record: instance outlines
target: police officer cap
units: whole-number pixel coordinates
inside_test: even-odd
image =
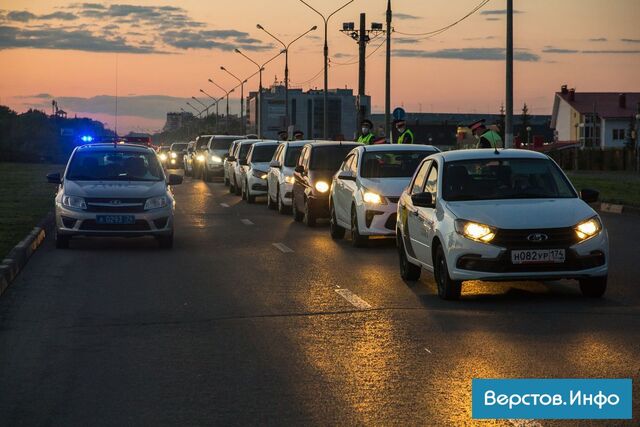
[[[365,125],[369,127],[369,128],[373,128],[373,124],[370,120],[366,119],[365,119],[361,122],[361,126],[365,126]]]

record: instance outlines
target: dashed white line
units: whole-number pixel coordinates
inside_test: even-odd
[[[433,354],[432,353],[429,349],[425,347],[425,351],[429,353],[429,354]]]
[[[284,253],[289,253],[294,252],[293,249],[289,248],[289,247],[282,243],[273,243],[273,246],[277,248],[279,250]]]
[[[225,208],[229,208],[230,206],[226,203],[220,203],[220,206]]]
[[[358,296],[347,289],[335,289],[336,294],[337,293],[354,306],[359,309],[370,309],[371,305],[367,302]]]
[[[251,220],[247,219],[241,219],[241,221],[244,225],[251,226],[249,225],[254,225],[254,224]]]

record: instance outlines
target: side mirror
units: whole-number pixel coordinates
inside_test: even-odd
[[[169,175],[168,184],[171,185],[178,185],[183,183],[183,175],[171,174]]]
[[[297,165],[294,170],[294,171],[298,173],[303,174],[305,170],[304,168],[305,167],[301,165]]]
[[[594,203],[598,201],[599,197],[599,192],[595,190],[591,189],[582,189],[580,192],[580,198],[587,203]]]
[[[57,184],[61,184],[62,182],[60,173],[51,173],[46,176],[47,180],[48,183]]]
[[[238,161],[241,166],[247,166],[248,164],[248,163],[247,159],[242,159]]]
[[[342,171],[338,174],[337,178],[343,180],[356,181],[356,177],[353,175],[351,171]]]
[[[269,166],[275,168],[280,169],[281,167],[280,162],[276,160],[272,160]]]
[[[411,196],[412,202],[415,207],[420,207],[431,208],[435,207],[432,195],[428,192],[421,192],[423,193],[418,193]]]

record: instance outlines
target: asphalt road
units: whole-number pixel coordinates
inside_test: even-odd
[[[311,229],[266,209],[265,204],[247,205],[218,182],[207,184],[186,179],[177,189],[176,245],[172,251],[160,251],[153,239],[80,239],[72,241],[70,250],[56,250],[49,238],[0,301],[0,425],[77,426],[256,424],[427,425],[638,425],[640,363],[640,217],[605,215],[612,245],[609,291],[602,300],[584,299],[574,283],[465,283],[461,302],[439,301],[433,279],[427,273],[412,287],[399,278],[396,252],[392,241],[375,241],[369,248],[353,249],[347,240],[332,242],[326,224]],[[634,422],[474,422],[471,418],[471,379],[477,377],[634,378]]]

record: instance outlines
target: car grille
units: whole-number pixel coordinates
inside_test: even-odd
[[[86,198],[85,201],[87,205],[87,212],[126,213],[144,212],[144,205],[147,199],[141,198]]]
[[[84,220],[80,226],[80,230],[85,231],[146,231],[150,229],[148,222],[144,220],[136,220],[134,224],[99,224],[94,220]]]
[[[577,235],[572,227],[565,227],[563,228],[531,229],[499,229],[496,234],[495,238],[491,242],[491,244],[511,249],[532,248],[566,248],[579,242]],[[534,235],[544,235],[548,237],[544,240],[534,241],[529,240],[528,237]]]
[[[482,258],[478,255],[463,255],[457,261],[457,268],[466,270],[483,272],[498,273],[531,273],[565,271],[578,271],[597,267],[605,264],[605,255],[600,251],[596,251],[584,256],[580,256],[574,251],[569,249],[566,253],[566,259],[564,263],[532,264],[512,264],[510,260],[510,251],[504,251],[499,257],[492,259],[488,259]]]

